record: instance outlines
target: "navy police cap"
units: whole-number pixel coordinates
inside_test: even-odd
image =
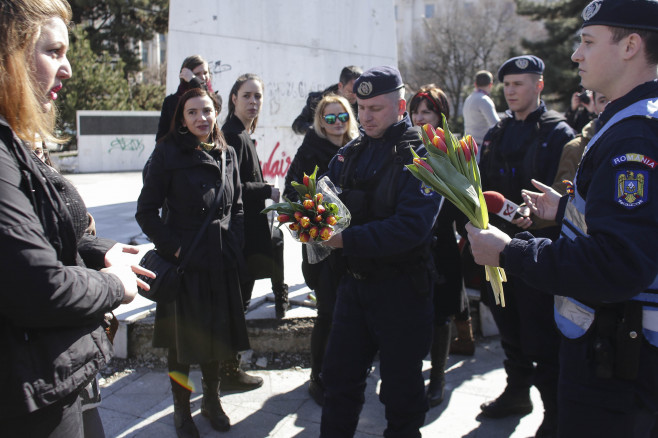
[[[658,31],[658,1],[654,0],[594,0],[586,6],[582,13],[582,17],[584,21],[582,27],[594,25],[602,25],[616,27]]]
[[[361,99],[367,99],[398,90],[404,87],[400,73],[397,68],[390,66],[378,66],[370,69],[362,73],[360,77],[355,80],[353,87],[353,92]]]
[[[521,55],[508,60],[499,68],[497,75],[498,79],[502,82],[506,74],[523,74],[528,73],[541,75],[544,71],[544,62],[539,58],[533,55]]]

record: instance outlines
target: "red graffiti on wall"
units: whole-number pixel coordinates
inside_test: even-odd
[[[269,181],[273,181],[278,176],[284,178],[290,166],[292,161],[291,157],[287,155],[285,151],[277,152],[280,146],[280,142],[277,142],[271,153],[267,162],[261,164],[264,178]]]

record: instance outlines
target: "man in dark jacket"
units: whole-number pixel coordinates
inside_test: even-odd
[[[600,116],[602,126],[589,143],[576,174],[573,196],[561,196],[545,184],[535,184],[544,193],[524,192],[524,199],[535,213],[548,220],[559,220],[562,224],[562,235],[550,240],[524,232],[511,237],[492,226],[486,231],[467,226],[475,260],[481,264],[504,267],[508,275],[539,289],[555,301],[555,322],[563,336],[560,349],[558,432],[560,437],[654,437],[658,410],[658,252],[656,248],[658,241],[658,179],[656,175],[658,144],[658,3],[654,0],[595,0],[584,9],[582,15],[581,43],[570,58],[577,63],[583,86],[609,98],[610,102]]]
[[[544,62],[531,54],[508,59],[499,69],[498,78],[504,85],[504,94],[510,110],[507,117],[490,129],[483,141],[480,166],[483,190],[497,191],[514,203],[521,204],[521,190],[531,188],[531,178],[549,184],[553,182],[564,145],[576,135],[561,115],[546,108],[540,97],[544,85],[543,78]],[[507,385],[503,393],[496,399],[481,405],[483,415],[494,418],[528,414],[533,408],[529,393],[530,387],[534,384],[541,394],[545,412],[544,421],[537,432],[538,437],[554,436],[557,418],[557,404],[558,354],[559,338],[552,321],[552,299],[516,278],[509,278],[504,287],[506,306],[490,305],[492,312],[501,335],[501,341],[506,357],[504,363],[507,376]],[[504,230],[512,236],[528,226],[529,219],[517,219],[511,224],[507,222]],[[553,223],[535,232],[543,236],[557,237],[559,228]],[[493,303],[493,291],[488,287],[487,302]],[[500,224],[497,216],[492,216],[492,222]]]
[[[304,135],[313,124],[314,113],[318,103],[324,96],[331,93],[340,95],[346,98],[352,106],[354,114],[357,115],[356,94],[352,91],[354,82],[362,73],[362,68],[355,66],[347,66],[342,69],[338,83],[331,86],[320,92],[313,92],[309,93],[306,104],[300,114],[295,120],[292,125],[293,131],[298,134]]]
[[[363,403],[367,376],[375,354],[379,352],[381,367],[381,401],[386,406],[387,427],[383,435],[390,438],[418,438],[428,409],[422,373],[422,359],[429,353],[433,322],[430,235],[438,214],[441,196],[423,186],[404,166],[412,161],[411,148],[421,155],[425,154],[418,129],[413,128],[405,108],[404,87],[398,70],[388,65],[367,70],[354,84],[362,120],[362,135],[339,150],[330,163],[327,175],[342,191],[340,197],[352,214],[350,226],[329,240],[326,245],[336,249],[331,254],[347,268],[338,286],[332,329],[323,363],[322,375],[325,385],[325,400],[322,414],[321,437],[350,437],[354,435]]]

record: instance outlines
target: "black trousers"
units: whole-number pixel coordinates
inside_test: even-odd
[[[560,341],[560,335],[553,321],[553,296],[532,288],[521,280],[510,276],[504,285],[505,307],[494,304],[492,287],[487,284],[488,302],[500,333],[502,346],[506,357],[504,364],[507,375],[507,385],[510,390],[524,391],[535,385],[541,394],[546,410],[557,409],[558,357]]]

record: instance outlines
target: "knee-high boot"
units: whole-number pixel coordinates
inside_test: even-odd
[[[228,431],[230,428],[230,421],[223,409],[221,403],[219,396],[220,381],[217,377],[218,366],[217,362],[210,364],[205,364],[201,366],[202,370],[202,381],[203,395],[201,407],[201,414],[209,419],[211,425],[215,430],[222,431]]]
[[[430,381],[427,392],[427,398],[431,407],[441,404],[444,398],[445,378],[445,370],[447,362],[450,342],[450,323],[445,323],[440,325],[435,325],[433,339],[430,354],[432,367],[430,373]]]
[[[455,323],[457,330],[457,337],[453,339],[450,348],[450,353],[460,355],[473,356],[475,352],[475,346],[471,319],[470,316],[467,320],[461,320],[455,319]]]
[[[174,423],[176,430],[177,438],[199,438],[199,433],[192,419],[190,408],[190,399],[191,391],[177,383],[174,379],[170,379],[174,404]]]

